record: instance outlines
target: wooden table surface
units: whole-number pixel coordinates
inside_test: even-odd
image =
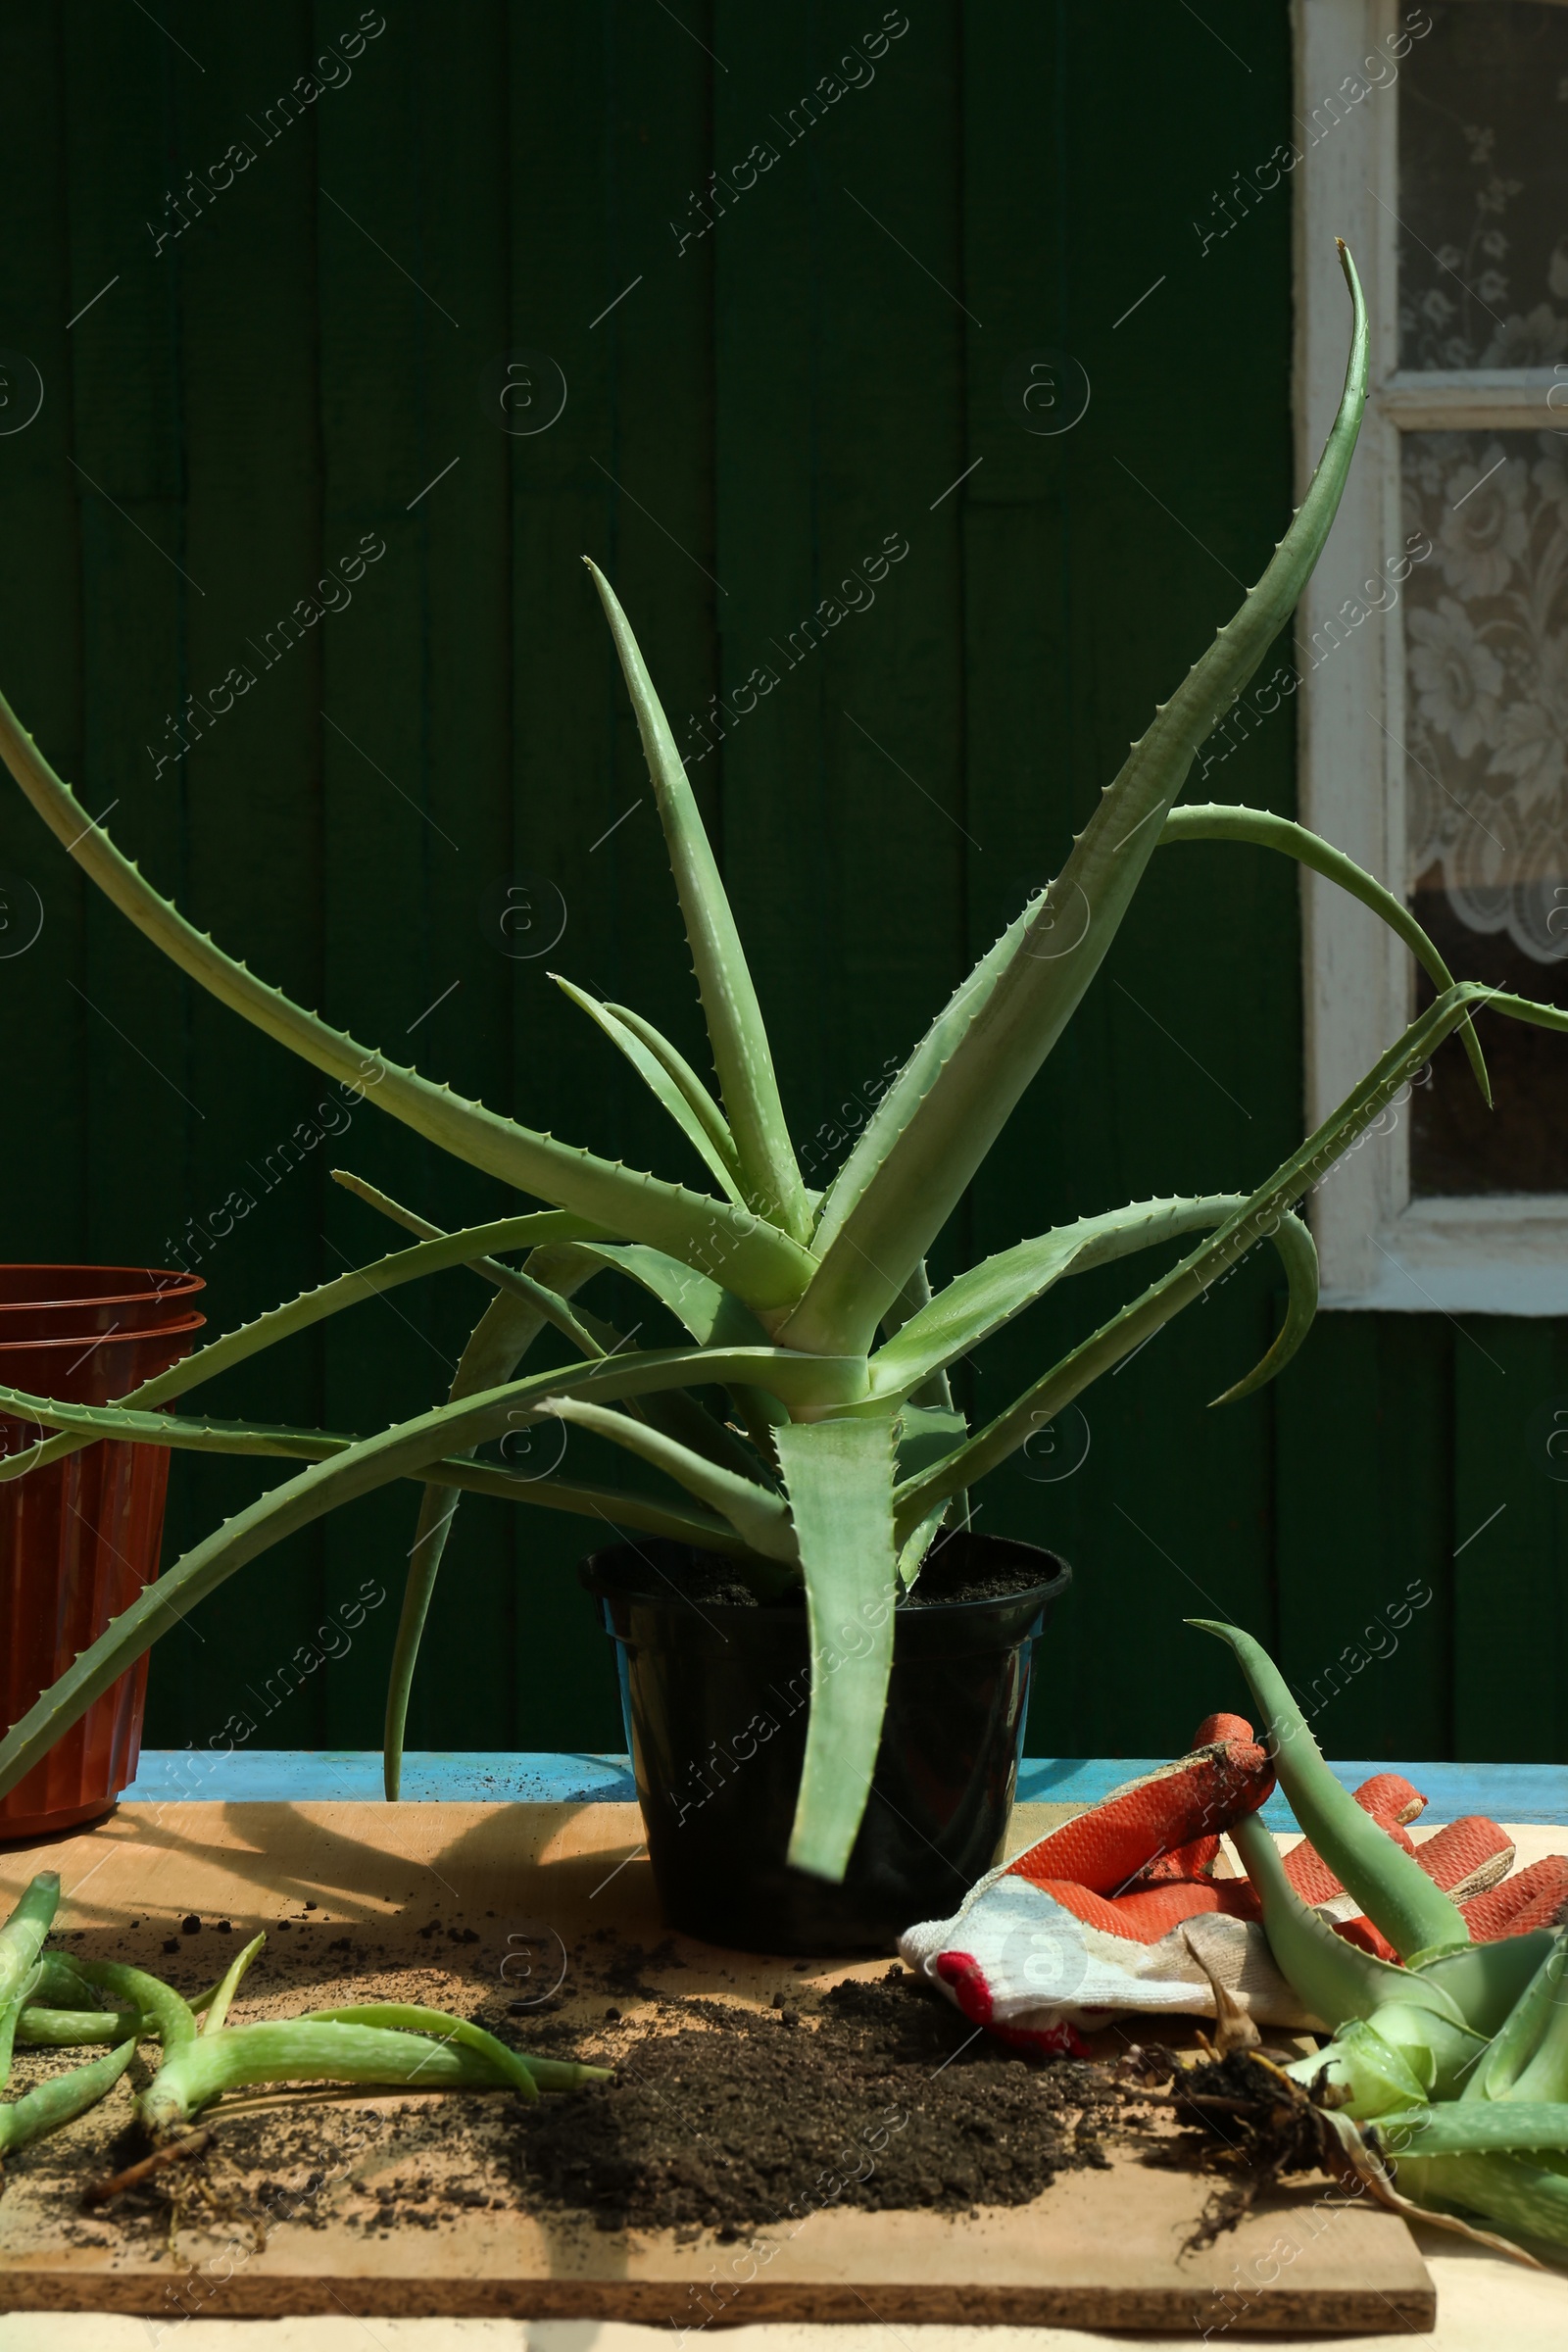
[[[652,2352],[668,2341],[668,2330],[608,2321],[326,2317],[269,2320],[187,2320],[172,2328],[136,2317],[92,2313],[0,2314],[0,2352],[151,2352],[155,2344],[189,2352]],[[1437,2352],[1465,2352],[1494,2344],[1515,2352],[1558,2352],[1568,2340],[1568,2276],[1533,2274],[1437,2231],[1417,2230],[1421,2248],[1438,2289],[1438,2331],[1423,2338]],[[125,1802],[163,1809],[187,1801],[249,1802],[372,1796],[379,1782],[378,1753],[244,1750],[214,1758],[191,1751],[149,1751]],[[1373,1770],[1401,1770],[1430,1796],[1430,1818],[1415,1835],[1462,1812],[1487,1812],[1509,1823],[1523,1863],[1563,1846],[1568,1819],[1568,1771],[1550,1766],[1461,1766],[1350,1762],[1334,1767],[1351,1787]],[[633,1793],[623,1756],[482,1754],[413,1755],[404,1780],[412,1801],[628,1801]],[[890,2337],[906,2352],[973,2352],[979,2341],[971,2328],[905,2322],[900,2327],[774,2323],[725,2329],[724,2352],[890,2352]],[[1031,1800],[1013,1848],[1143,1768],[1139,1759],[1045,1759],[1025,1764],[1019,1794]],[[1004,2325],[986,2328],[985,2352],[1082,2352],[1091,2345],[1170,2341],[1166,2334]],[[1279,2337],[1231,2326],[1214,2338],[1232,2344],[1343,2345],[1345,2335]],[[1413,2339],[1398,2331],[1354,2337],[1371,2352]]]

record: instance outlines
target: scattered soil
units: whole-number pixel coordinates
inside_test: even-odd
[[[836,2204],[955,2211],[1032,2200],[1064,2169],[1105,2162],[1102,2144],[1126,2128],[1127,2100],[1102,2066],[1009,2054],[901,1967],[824,1988],[794,1977],[768,2009],[671,1987],[683,1965],[672,1945],[644,1948],[599,1933],[571,1948],[564,1997],[514,2003],[504,1988],[475,2004],[461,1922],[436,1921],[428,1969],[360,1929],[352,1937],[297,1916],[245,1985],[234,2019],[297,2011],[352,1984],[355,1997],[406,2000],[462,2011],[523,2050],[615,2066],[612,2082],[528,2105],[508,2094],[371,2095],[292,2087],[211,2110],[212,2144],[194,2160],[154,2171],[102,2210],[82,2210],[87,2188],[146,2155],[131,2104],[152,2071],[142,2056],[99,2108],[12,2161],[3,2194],[23,2200],[57,2243],[153,2250],[202,2231],[260,2246],[277,2222],[377,2234],[408,2228],[440,2229],[463,2208],[587,2217],[600,2229],[715,2230],[722,2236]],[[13,2091],[58,2069],[65,2053],[19,2051]],[[195,1938],[175,1976],[194,1978]]]
[[[813,2002],[757,2015],[704,2000],[693,2004],[702,2021],[644,2037],[612,2081],[567,2104],[552,2100],[523,2115],[514,2163],[523,2194],[588,2210],[603,2230],[705,2224],[721,2231],[804,2214],[814,2204],[953,2210],[1031,2201],[1064,2169],[1103,2161],[1099,2132],[1122,2106],[1102,2069],[1069,2060],[1034,2063],[978,2035],[938,1996],[896,1968],[879,1984],[848,1980]]]

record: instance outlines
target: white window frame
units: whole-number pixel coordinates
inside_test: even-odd
[[[1402,605],[1371,616],[1336,645],[1324,624],[1402,549],[1399,467],[1401,429],[1560,429],[1568,420],[1547,406],[1552,370],[1400,373],[1397,368],[1397,80],[1347,104],[1347,76],[1369,80],[1366,59],[1392,60],[1405,9],[1397,0],[1294,0],[1297,143],[1302,152],[1294,172],[1296,319],[1295,391],[1298,495],[1309,479],[1342,388],[1349,313],[1334,238],[1349,243],[1368,298],[1372,342],[1372,387],[1352,473],[1330,542],[1298,613],[1298,724],[1300,821],[1338,845],[1402,897],[1406,881]],[[1407,1114],[1396,1105],[1311,1198],[1326,1307],[1454,1313],[1568,1314],[1568,1194],[1411,1200]],[[1320,877],[1302,875],[1307,1125],[1325,1118],[1407,1024],[1413,1007],[1411,957],[1382,923]]]

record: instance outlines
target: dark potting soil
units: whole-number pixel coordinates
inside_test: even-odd
[[[733,2236],[743,2226],[789,2225],[831,2205],[951,2211],[1028,2202],[1049,2187],[1057,2171],[1104,2161],[1099,2133],[1122,2105],[1102,2069],[1067,2060],[1033,2062],[981,2036],[940,1997],[895,1968],[881,1984],[850,1980],[803,2007],[785,2004],[760,2015],[703,2000],[686,2004],[703,2022],[645,2037],[622,2060],[612,2081],[567,2103],[546,2101],[519,2115],[514,2159],[525,2197],[587,2210],[601,2229],[709,2226]]]
[[[966,1545],[939,1545],[928,1557],[912,1590],[900,1596],[900,1612],[957,1602],[1005,1598],[1040,1588],[1045,1572],[1037,1560],[986,1561],[978,1568],[969,1565]],[[683,1595],[698,1604],[757,1607],[764,1605],[721,1555],[691,1551],[678,1558],[664,1571]],[[804,1609],[804,1592],[793,1592],[766,1605]]]
[[[84,2189],[146,2152],[129,2111],[151,2069],[143,2056],[99,2108],[17,2158],[4,2193],[41,2201],[54,2236],[79,2248],[168,2245],[172,2228],[260,2247],[280,2221],[375,2238],[405,2229],[441,2230],[460,2209],[582,2214],[600,2228],[712,2230],[724,2237],[771,2225],[791,2231],[814,2211],[843,2205],[956,2212],[1032,2200],[1063,2170],[1102,2162],[1127,2112],[1106,2069],[1072,2061],[1024,2059],[978,2034],[943,1997],[896,1966],[877,1982],[849,1979],[829,1990],[793,1981],[766,2011],[668,1986],[676,1954],[595,1935],[571,1947],[567,1996],[515,2004],[500,1993],[480,2003],[479,2019],[515,2047],[614,2066],[612,2082],[526,2105],[509,2095],[446,2094],[367,2104],[304,2088],[210,2112],[212,2143],[196,2162],[170,2166],[100,2211],[82,2211]],[[321,1999],[322,1968],[354,1971],[357,1995],[474,2008],[430,1945],[433,1970],[415,1968],[363,1930],[274,1959],[268,2007]],[[15,2090],[59,2068],[60,2053],[19,2052]]]

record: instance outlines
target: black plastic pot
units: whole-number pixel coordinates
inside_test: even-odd
[[[672,1541],[647,1539],[593,1554],[578,1571],[616,1645],[623,1713],[656,1885],[669,1924],[710,1942],[758,1951],[826,1955],[890,1950],[904,1928],[954,1911],[975,1879],[1001,1858],[1022,1746],[1034,1642],[1072,1571],[1052,1553],[1004,1539],[953,1534],[925,1570],[914,1599],[898,1606],[887,1710],[870,1797],[844,1883],[834,1886],[791,1869],[785,1860],[804,1752],[810,1666],[806,1611],[798,1600],[769,1605],[708,1596],[724,1564]],[[1016,1586],[992,1597],[947,1601],[933,1596],[949,1585],[976,1581]]]

